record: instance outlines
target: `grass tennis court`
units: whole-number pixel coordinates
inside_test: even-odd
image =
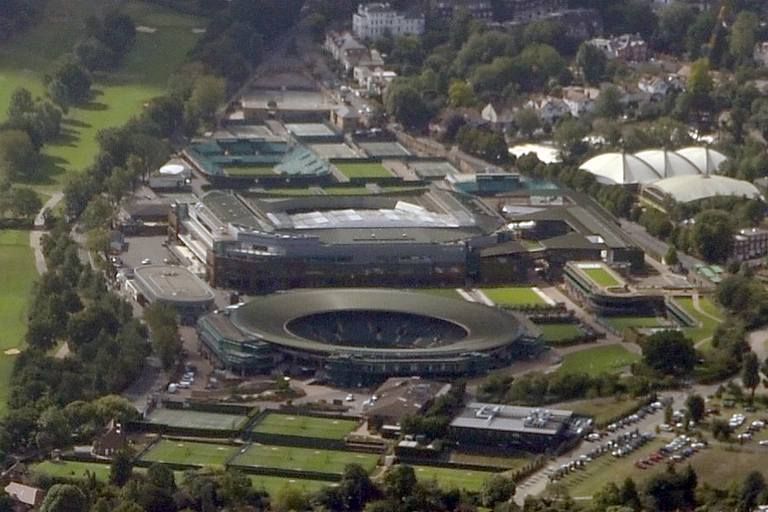
[[[245,452],[240,454],[233,460],[232,464],[244,466],[265,467],[295,470],[314,471],[326,473],[341,474],[347,464],[358,464],[369,472],[375,468],[379,457],[375,454],[330,450],[317,450],[309,448],[263,445],[257,443],[249,446]]]
[[[439,486],[444,489],[451,489],[455,488],[470,491],[477,491],[481,490],[483,483],[495,473],[493,472],[468,470],[426,466],[413,466],[417,479],[423,481],[436,480]]]
[[[610,345],[592,348],[572,353],[565,356],[562,365],[557,371],[561,373],[587,373],[594,376],[604,373],[616,373],[640,359],[639,355],[629,352],[624,346],[618,345]]]
[[[225,414],[217,413],[161,408],[153,411],[147,420],[154,424],[161,424],[176,427],[184,427],[217,430],[237,430],[243,427],[248,418],[242,415]]]
[[[226,175],[231,176],[238,177],[261,176],[268,176],[275,175],[274,166],[270,165],[252,165],[250,166],[227,166],[224,170]]]
[[[542,331],[542,338],[544,342],[555,345],[560,342],[569,341],[578,337],[584,334],[584,332],[578,324],[572,323],[548,323],[544,324],[537,324],[537,327]]]
[[[0,325],[3,329],[0,333],[0,416],[4,414],[9,390],[8,384],[12,371],[17,351],[23,348],[27,322],[27,311],[33,286],[37,276],[33,254],[29,244],[29,232],[14,230],[0,230]]]
[[[608,287],[621,286],[623,283],[618,280],[612,273],[602,267],[586,268],[581,267],[581,269],[593,282],[602,287]]]
[[[285,487],[295,488],[300,490],[305,493],[313,493],[327,487],[338,485],[331,482],[318,480],[298,479],[275,476],[261,475],[247,475],[252,483],[254,489],[266,491],[270,496],[275,496],[279,491]]]
[[[241,447],[235,446],[223,445],[163,439],[153,446],[141,459],[141,461],[202,466],[213,465],[224,465]]]
[[[53,478],[86,479],[89,473],[93,474],[98,482],[106,482],[109,480],[110,470],[110,464],[93,463],[74,461],[45,461],[32,467],[30,471],[34,474],[46,475]]]
[[[538,305],[547,305],[547,302],[535,291],[531,288],[527,287],[505,287],[501,288],[483,288],[481,291],[491,300],[499,306],[515,306]]]
[[[362,178],[386,178],[393,177],[391,173],[379,163],[375,162],[364,162],[360,163],[346,162],[341,162],[333,164],[349,179]]]
[[[257,433],[274,434],[312,438],[340,440],[357,427],[358,423],[356,420],[350,420],[312,417],[308,416],[295,416],[277,413],[269,413],[259,421],[250,431]]]

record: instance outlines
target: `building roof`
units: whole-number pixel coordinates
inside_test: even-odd
[[[43,490],[16,482],[10,482],[4,489],[7,494],[13,498],[26,505],[33,507],[38,505],[44,493]]]
[[[594,157],[584,162],[580,168],[596,176],[599,181],[606,184],[648,184],[671,177],[716,174],[727,157],[721,153],[706,147],[689,147],[674,151],[655,149],[642,151],[635,154],[619,153],[605,153]]]
[[[470,429],[500,431],[505,432],[530,433],[550,435],[557,435],[562,429],[566,423],[570,421],[573,415],[572,411],[549,409],[543,409],[487,403],[474,402],[468,404],[464,409],[451,423],[451,427]]]
[[[685,203],[718,196],[731,196],[762,199],[760,191],[752,184],[746,181],[715,175],[697,175],[695,176],[681,176],[664,179],[651,184],[647,188],[669,196],[676,202]]]
[[[397,423],[406,416],[419,414],[436,397],[445,394],[452,385],[414,377],[392,377],[383,383],[374,393],[377,398],[373,404],[364,407],[364,414],[369,417],[378,416]]]
[[[190,302],[213,301],[215,297],[210,287],[198,277],[184,267],[159,264],[139,266],[135,270],[135,280],[146,293],[158,300],[173,302]]]

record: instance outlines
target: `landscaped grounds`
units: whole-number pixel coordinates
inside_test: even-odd
[[[256,433],[271,434],[337,440],[343,440],[345,436],[357,427],[358,423],[354,420],[323,418],[273,413],[269,413],[257,422],[251,430]]]
[[[683,332],[695,343],[699,343],[712,337],[717,327],[722,321],[722,314],[714,304],[707,297],[700,297],[698,300],[698,308],[692,297],[675,297],[674,300],[686,313],[700,324],[695,327],[689,327],[683,328]]]
[[[612,273],[600,266],[592,268],[581,267],[581,269],[593,282],[602,287],[612,287],[619,286],[622,284]]]
[[[643,316],[613,316],[609,317],[603,317],[604,322],[618,331],[622,331],[627,328],[633,327],[638,328],[662,328],[666,327],[673,328],[667,320],[663,317]]]
[[[301,471],[309,471],[333,474],[341,474],[347,464],[358,464],[370,473],[375,467],[379,457],[375,454],[330,450],[317,450],[309,448],[263,445],[256,443],[249,446],[246,451],[240,454],[231,463],[240,466],[265,467]]]
[[[326,487],[338,485],[331,482],[318,480],[298,479],[275,476],[259,475],[248,475],[252,483],[254,489],[266,491],[269,495],[274,497],[282,489],[286,487],[299,490],[305,493],[313,493]]]
[[[421,481],[426,481],[435,480],[440,487],[444,489],[463,489],[467,491],[475,492],[480,491],[485,481],[491,477],[495,473],[487,471],[480,471],[427,466],[413,466],[417,479]]]
[[[243,427],[248,418],[242,415],[225,414],[197,411],[161,408],[153,411],[148,417],[148,421],[155,424],[161,424],[173,427],[180,427],[216,430],[237,430]]]
[[[333,164],[349,179],[368,178],[386,178],[393,177],[391,173],[379,163],[375,162],[362,162],[358,163],[352,162],[341,162]]]
[[[0,333],[0,414],[4,413],[8,396],[8,385],[15,358],[23,346],[27,320],[27,311],[34,282],[37,276],[33,254],[29,244],[29,232],[14,230],[0,230],[0,325],[3,329]]]
[[[141,461],[198,466],[219,465],[224,465],[241,447],[235,446],[203,443],[197,442],[178,441],[167,439],[163,439],[153,446],[142,456]]]
[[[44,475],[53,478],[66,478],[76,480],[83,480],[87,478],[89,474],[93,474],[97,481],[106,482],[109,480],[110,470],[110,464],[106,464],[72,461],[49,461],[39,463],[31,468],[32,474]]]
[[[585,333],[578,324],[572,323],[545,323],[536,325],[542,331],[542,338],[544,342],[553,345],[566,341],[569,341],[583,335]]]
[[[576,352],[566,355],[561,366],[557,371],[561,373],[586,373],[595,376],[604,373],[618,373],[633,363],[639,361],[640,356],[629,351],[623,345],[605,345]]]
[[[548,304],[536,291],[528,287],[503,287],[501,288],[484,288],[481,290],[491,301],[500,306],[544,306]]]

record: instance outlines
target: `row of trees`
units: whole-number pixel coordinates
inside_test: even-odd
[[[46,0],[0,0],[0,41],[4,41],[17,33],[33,24],[38,20],[44,6]]]

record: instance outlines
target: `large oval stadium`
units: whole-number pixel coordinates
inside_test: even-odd
[[[522,318],[499,309],[467,301],[413,291],[386,289],[315,289],[290,291],[256,298],[231,313],[231,320],[235,326],[250,337],[270,344],[282,353],[300,361],[320,363],[332,380],[342,384],[362,384],[395,375],[462,376],[482,373],[494,365],[519,355],[521,344],[529,335],[527,322]]]

